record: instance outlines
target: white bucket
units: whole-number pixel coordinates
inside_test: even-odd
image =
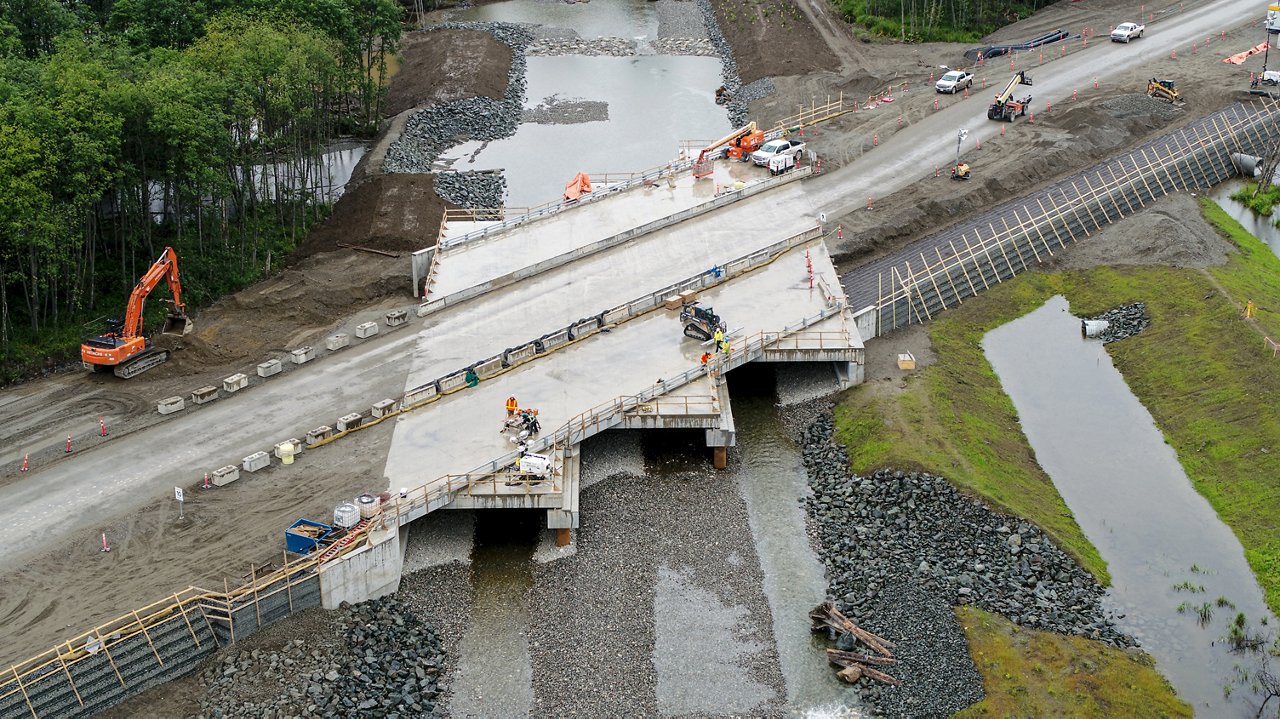
[[[289,465],[294,462],[295,448],[291,442],[285,442],[280,445],[280,457],[283,465]]]
[[[1083,337],[1089,338],[1093,338],[1097,337],[1107,330],[1109,326],[1109,322],[1104,320],[1081,320],[1081,332]]]

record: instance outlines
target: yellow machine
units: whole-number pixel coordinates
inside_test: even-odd
[[[961,162],[952,168],[951,178],[955,180],[967,180],[971,179],[971,168],[967,163]]]
[[[1182,104],[1180,94],[1176,88],[1174,80],[1159,80],[1153,78],[1148,82],[1147,94],[1156,99],[1173,104]]]
[[[1011,122],[1018,116],[1026,114],[1027,108],[1032,98],[1029,94],[1023,98],[1014,100],[1012,96],[1016,88],[1020,85],[1032,86],[1032,79],[1021,70],[1014,74],[1011,80],[1001,93],[995,96],[995,101],[988,107],[988,118],[994,120],[1003,120]]]

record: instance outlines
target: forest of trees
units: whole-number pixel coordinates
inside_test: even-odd
[[[200,304],[269,274],[329,209],[315,198],[324,182],[317,157],[338,136],[372,134],[378,123],[387,53],[395,53],[401,30],[401,8],[395,0],[0,0],[0,382],[42,358],[78,347],[81,323],[99,315],[122,315],[128,291],[167,244],[178,252],[188,304]]]
[[[912,42],[974,42],[997,29],[1025,17],[1050,4],[1054,0],[834,0],[836,7],[848,21],[864,28],[876,35]]]

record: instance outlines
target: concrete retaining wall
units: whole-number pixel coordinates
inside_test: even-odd
[[[370,545],[351,552],[339,559],[322,565],[319,572],[320,577],[322,606],[328,609],[335,609],[343,602],[357,603],[395,592],[398,588],[402,566],[402,557],[397,527],[392,523],[389,528],[370,532]]]

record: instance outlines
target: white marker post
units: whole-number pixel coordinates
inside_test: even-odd
[[[183,488],[175,486],[174,491],[175,497],[179,504],[180,513],[178,518],[183,519],[184,517],[183,511],[184,503],[184,499]]]

